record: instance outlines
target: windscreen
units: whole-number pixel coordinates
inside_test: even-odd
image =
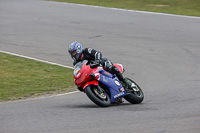
[[[86,60],[82,61],[81,61],[76,64],[74,68],[74,76],[80,71],[83,65],[83,64],[89,62]]]

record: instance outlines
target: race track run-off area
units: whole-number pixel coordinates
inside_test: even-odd
[[[84,132],[103,133],[137,132],[144,133],[199,133],[200,129],[200,61],[200,18],[174,15],[152,13],[87,6],[55,2],[42,1],[38,0],[0,0],[0,50],[52,62],[72,67],[72,60],[67,51],[67,46],[75,40],[80,42],[85,47],[91,47],[102,52],[103,56],[111,60],[115,63],[120,63],[124,65],[125,70],[125,75],[138,83],[143,90],[145,98],[141,104],[131,104],[125,101],[122,105],[113,105],[107,108],[102,108],[97,106],[89,100],[85,94],[80,92],[42,98],[5,102],[0,104],[0,133],[80,133]]]

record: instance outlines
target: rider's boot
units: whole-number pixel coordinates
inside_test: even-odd
[[[133,89],[131,88],[136,87],[136,85],[126,78],[124,76],[122,81],[128,89]]]
[[[125,77],[118,69],[117,67],[113,66],[112,71],[113,69],[114,74],[115,73],[119,80],[125,84],[125,88],[132,89],[134,87],[136,87],[136,85],[126,78]]]

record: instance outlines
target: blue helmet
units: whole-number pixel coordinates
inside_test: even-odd
[[[68,51],[72,58],[78,60],[80,57],[82,53],[82,46],[79,42],[75,41],[76,42],[71,43],[68,48]]]

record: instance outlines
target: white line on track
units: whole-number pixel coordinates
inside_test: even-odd
[[[74,91],[72,92],[71,92],[60,94],[48,96],[41,96],[34,98],[30,98],[21,100],[9,101],[5,102],[1,102],[0,104],[5,104],[10,103],[23,102],[30,101],[43,99],[55,97],[64,96],[64,95],[68,95],[80,92],[81,91]]]
[[[43,60],[30,57],[14,53],[1,50],[0,51],[2,53],[4,53],[20,57],[33,60],[45,63],[59,66],[72,69],[74,68],[70,66],[67,66],[60,64],[47,61]],[[71,94],[73,94],[78,92],[80,91],[72,91],[74,92],[69,92],[67,93],[54,95],[50,96],[45,96],[47,97],[43,96],[36,98],[21,100],[12,101],[0,103],[1,104],[8,103],[13,102],[11,103],[15,102],[26,101],[35,100],[48,98],[60,96]]]
[[[72,5],[76,6],[89,7],[97,8],[108,9],[122,11],[135,12],[147,14],[163,15],[170,16],[180,17],[187,18],[191,18],[200,19],[200,17],[190,16],[181,15],[171,14],[166,13],[152,12],[145,11],[133,10],[124,9],[118,8],[104,7],[91,5],[77,4],[72,3],[60,2],[48,1],[50,2],[60,4]]]
[[[33,60],[45,63],[53,65],[55,65],[67,68],[73,69],[73,67],[60,64],[52,62],[39,59],[35,58],[22,55],[10,52],[0,50],[0,52],[12,55],[24,58]]]

